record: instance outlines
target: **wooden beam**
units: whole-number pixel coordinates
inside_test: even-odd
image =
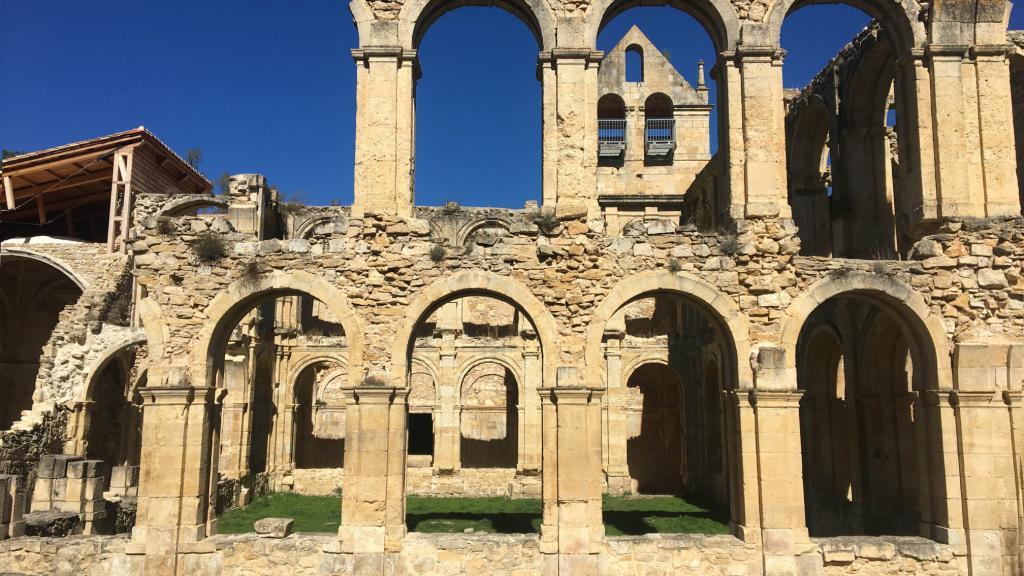
[[[55,211],[99,201],[106,199],[110,191],[104,190],[87,196],[71,198],[46,204],[49,211]],[[24,207],[16,211],[4,213],[4,220],[9,220],[24,219],[30,216],[34,212],[38,211],[38,207]]]
[[[39,220],[39,224],[46,224],[47,220],[47,216],[44,198],[44,196],[38,196],[36,199],[36,206]]]
[[[3,176],[3,185],[5,192],[5,199],[7,210],[13,210],[15,206],[14,194],[14,190],[12,180],[9,176]]]
[[[46,192],[52,192],[86,185],[111,179],[111,173],[107,170],[102,170],[98,172],[87,173],[67,179],[66,181],[58,183],[54,182],[40,184],[31,187],[19,188],[18,195],[22,197],[28,197]]]

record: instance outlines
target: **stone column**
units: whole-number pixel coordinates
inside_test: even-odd
[[[599,61],[604,54],[585,48],[556,48],[540,54],[540,65],[544,105],[543,118],[544,205],[551,206],[553,201],[557,211],[562,214],[597,212],[596,183],[597,150],[596,127],[597,74]],[[553,185],[548,180],[553,177],[555,181]]]
[[[971,570],[975,574],[1003,574],[1003,567],[1017,564],[1018,515],[1017,476],[1014,458],[1020,447],[1014,444],[1014,423],[1006,404],[1020,398],[1021,388],[1020,373],[1013,381],[1010,363],[1010,348],[1015,348],[1019,358],[1024,345],[960,343],[954,351],[954,370],[956,389],[954,393],[958,443],[962,451],[961,483],[966,515],[964,519]]]
[[[436,385],[437,401],[439,405],[439,416],[435,426],[434,470],[444,473],[451,473],[460,469],[460,446],[459,385],[456,381],[456,350],[452,344],[445,342],[441,346],[438,379]]]
[[[1016,150],[1008,56],[1013,47],[1005,45],[976,45],[971,48],[969,55],[973,64],[977,95],[977,114],[979,129],[980,158],[983,170],[985,217],[1014,216],[1021,214],[1021,209],[1016,167]]]
[[[785,118],[782,76],[783,52],[770,47],[756,46],[739,46],[735,53],[725,53],[724,57],[733,59],[733,63],[726,62],[723,68],[730,101],[728,111],[728,144],[730,183],[732,189],[731,214],[735,218],[766,217],[790,217],[791,213],[787,200],[785,142]]]
[[[766,574],[797,574],[796,556],[805,551],[809,541],[805,520],[799,408],[803,392],[797,389],[795,370],[785,369],[784,351],[778,348],[763,346],[758,350],[755,377],[755,389],[748,391],[753,410],[760,492],[760,523]]]
[[[213,505],[207,490],[209,485],[211,448],[210,443],[210,412],[213,396],[213,388],[178,387],[152,387],[141,389],[140,393],[144,400],[144,421],[137,519],[132,535],[133,541],[142,547],[146,555],[143,572],[148,576],[174,575],[178,570],[178,553],[182,546],[206,538],[207,506]]]
[[[240,479],[248,474],[248,461],[250,441],[248,422],[251,414],[249,410],[250,391],[248,366],[249,362],[248,344],[231,341],[225,356],[221,387],[226,391],[221,417],[221,444],[219,468],[226,478]]]
[[[623,494],[631,490],[631,479],[629,473],[627,455],[628,429],[627,422],[628,416],[625,408],[626,396],[626,384],[622,380],[621,333],[614,333],[605,343],[606,380],[607,384],[605,403],[605,448],[604,452],[606,461],[604,462],[609,494]]]
[[[522,417],[520,421],[521,438],[522,438],[519,463],[520,471],[530,474],[535,474],[541,470],[541,440],[542,430],[540,397],[538,393],[541,387],[543,376],[539,344],[535,341],[525,341],[523,350],[524,362],[524,396],[520,401],[522,405]]]
[[[541,390],[544,424],[544,450],[543,483],[544,512],[541,536],[541,552],[550,555],[545,559],[544,574],[571,574],[575,576],[597,575],[598,557],[603,544],[601,453],[601,390],[581,387],[577,367],[559,367],[557,374],[557,388]]]
[[[347,403],[345,457],[345,484],[343,492],[342,520],[339,535],[342,553],[351,555],[354,575],[383,574],[385,554],[399,552],[406,532],[405,517],[406,432],[408,390],[393,387],[361,385],[353,389]]]
[[[396,213],[403,216],[411,215],[413,203],[414,137],[414,85],[418,72],[416,51],[392,46],[378,46],[351,50],[357,67],[356,114],[356,141],[353,215],[360,215],[367,210],[379,213]]]

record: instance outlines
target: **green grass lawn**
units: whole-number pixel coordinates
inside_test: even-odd
[[[542,503],[538,499],[409,497],[407,504],[407,523],[410,531],[429,533],[461,533],[470,528],[475,532],[500,533],[537,533],[541,527]],[[656,496],[652,497],[604,497],[604,519],[607,535],[633,535],[649,533],[689,533],[722,534],[729,532],[722,515],[677,497]],[[227,534],[252,532],[254,522],[262,517],[293,517],[295,532],[321,532],[336,533],[340,522],[340,497],[302,496],[285,492],[261,497],[245,508],[228,511],[219,518],[219,532]]]

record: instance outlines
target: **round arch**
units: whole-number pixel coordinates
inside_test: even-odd
[[[489,363],[497,364],[505,368],[510,371],[516,380],[517,392],[520,399],[524,397],[525,392],[523,382],[523,376],[520,369],[513,364],[510,360],[501,356],[487,356],[474,359],[464,365],[457,375],[456,380],[458,388],[458,397],[462,399],[463,390],[466,378],[472,369],[482,364]]]
[[[256,280],[238,280],[219,293],[210,303],[207,309],[208,319],[194,340],[192,355],[195,363],[191,368],[194,382],[211,383],[216,360],[213,356],[217,342],[224,341],[226,336],[257,301],[267,297],[305,294],[317,299],[327,307],[342,326],[345,333],[348,353],[349,383],[354,386],[361,380],[363,351],[363,334],[361,322],[343,294],[326,280],[305,271],[275,271]]]
[[[543,0],[414,0],[403,4],[398,16],[398,32],[400,45],[407,48],[417,49],[426,32],[435,21],[449,11],[468,6],[498,7],[514,15],[524,23],[533,35],[541,51],[550,50],[556,46],[556,18],[550,6]]]
[[[740,40],[740,22],[732,3],[727,0],[695,0],[689,3],[678,0],[596,0],[588,10],[583,32],[582,42],[584,46],[596,49],[598,35],[608,22],[626,10],[640,6],[666,6],[675,8],[694,18],[707,32],[717,53],[732,50]]]
[[[636,371],[646,364],[658,364],[670,370],[676,377],[679,383],[683,383],[683,378],[674,367],[673,368],[665,357],[655,354],[642,354],[622,367],[622,375],[621,382],[624,387]]]
[[[792,130],[787,139],[787,157],[790,179],[808,178],[812,175],[819,176],[822,171],[828,137],[833,130],[833,121],[822,98],[815,94],[807,96],[797,112],[798,116]],[[797,184],[809,184],[809,182],[798,181]]]
[[[860,10],[879,21],[884,29],[888,30],[894,40],[898,53],[917,47],[923,46],[927,37],[925,29],[920,17],[921,5],[913,0],[842,0],[838,2]],[[744,42],[748,44],[780,47],[783,23],[788,15],[799,9],[812,4],[838,3],[834,0],[775,0],[765,18],[765,23],[758,25],[746,25],[744,31]],[[763,26],[763,31],[757,30]]]
[[[510,226],[510,222],[502,218],[490,217],[478,220],[474,220],[466,224],[458,231],[456,239],[458,245],[463,245],[473,233],[482,228],[489,227],[499,227],[508,231]]]
[[[750,355],[749,329],[747,320],[731,297],[719,291],[712,285],[688,274],[663,271],[646,271],[624,278],[612,288],[594,311],[585,339],[585,363],[593,369],[587,370],[589,386],[603,389],[607,387],[604,371],[593,367],[603,366],[602,337],[606,324],[622,306],[641,296],[660,293],[680,296],[697,305],[711,317],[723,332],[722,336],[733,348],[729,353],[729,364],[736,367],[736,384],[739,389],[753,388],[753,374],[748,359]]]
[[[184,212],[194,208],[213,207],[225,210],[228,208],[228,202],[215,196],[209,195],[189,195],[182,197],[178,197],[164,205],[156,215],[161,216],[173,217],[185,215]]]
[[[935,389],[950,390],[953,386],[949,341],[943,321],[933,313],[921,294],[902,282],[891,278],[867,273],[856,273],[841,278],[829,277],[818,281],[793,300],[786,311],[789,318],[783,326],[780,344],[785,352],[784,360],[786,369],[794,377],[786,380],[796,382],[797,343],[808,318],[822,304],[835,296],[847,296],[864,298],[893,314],[907,330],[908,342],[923,354],[921,359],[926,362],[921,368],[922,374],[929,375]]]
[[[501,300],[522,310],[536,329],[540,341],[543,364],[543,381],[548,386],[554,386],[557,354],[560,349],[558,326],[553,316],[543,303],[522,283],[512,278],[482,271],[463,271],[434,282],[422,290],[410,303],[392,345],[391,374],[393,385],[402,388],[406,387],[412,349],[414,342],[412,337],[417,325],[443,304],[457,298],[467,296],[485,296]]]
[[[294,367],[290,367],[287,382],[289,395],[294,398],[297,387],[298,379],[307,369],[318,364],[334,364],[339,368],[347,370],[347,360],[342,354],[330,353],[319,353],[309,355],[301,359]]]
[[[53,268],[65,275],[71,281],[84,293],[89,287],[88,279],[76,273],[70,265],[62,260],[51,256],[22,248],[1,247],[0,250],[0,260],[10,257],[22,258],[36,261]]]
[[[148,342],[145,333],[138,331],[133,331],[118,342],[106,348],[90,365],[88,369],[84,371],[85,376],[79,400],[85,402],[90,401],[96,379],[109,363],[132,347],[144,345]]]

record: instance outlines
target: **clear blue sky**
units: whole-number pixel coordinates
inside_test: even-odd
[[[111,0],[102,3],[61,0],[0,0],[0,146],[7,149],[34,150],[144,125],[180,153],[195,146],[204,149],[203,172],[214,181],[224,172],[261,172],[284,192],[314,203],[351,202],[354,135],[354,67],[348,51],[357,45],[356,33],[344,0],[241,0],[150,2]],[[452,199],[466,205],[518,206],[540,196],[540,86],[535,76],[538,45],[524,24],[501,9],[466,7],[447,13],[428,30],[419,49],[424,74],[417,88],[417,204],[436,205]],[[783,46],[790,52],[783,71],[787,88],[804,85],[868,20],[864,14],[844,6],[823,5],[807,7],[790,15],[783,30]],[[693,19],[670,8],[636,8],[619,15],[601,32],[598,48],[608,50],[631,25],[638,24],[689,80],[694,80],[696,60],[715,61],[710,39]],[[1014,28],[1024,26],[1024,18],[1013,17]]]

